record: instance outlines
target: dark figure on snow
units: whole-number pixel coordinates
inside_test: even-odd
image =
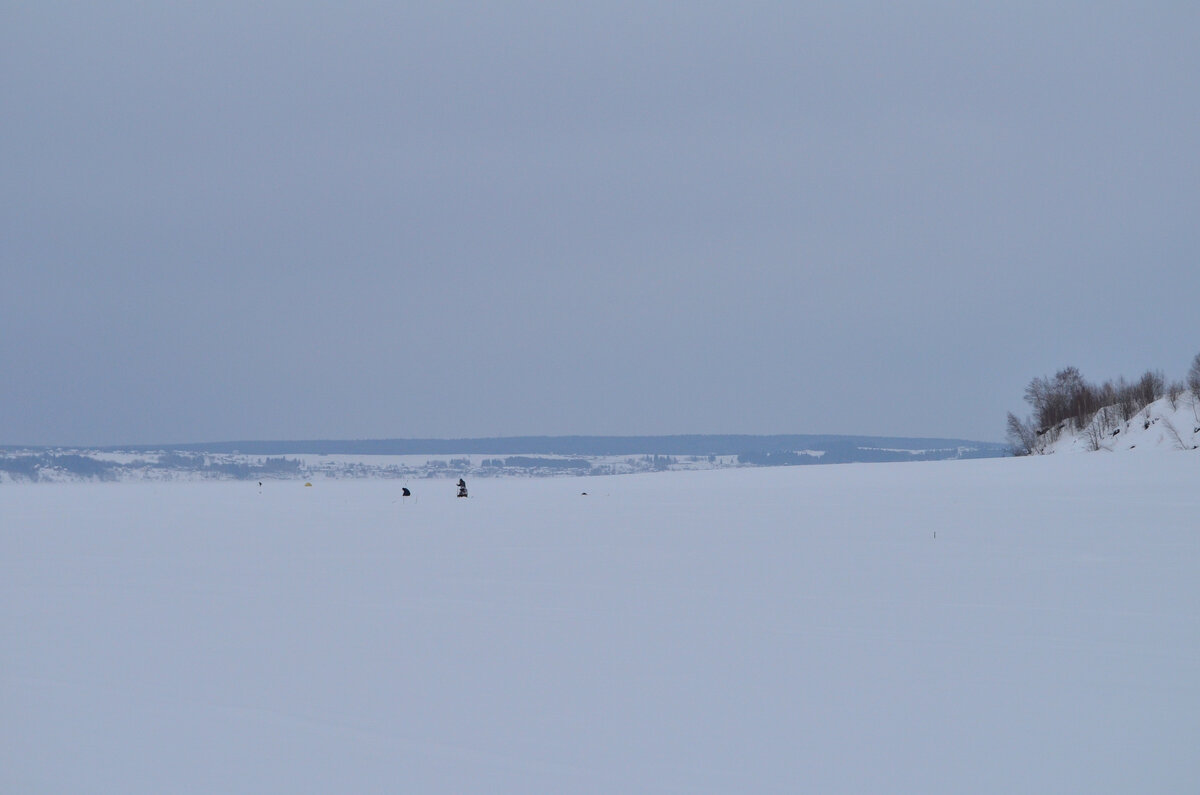
[[[402,487],[402,496],[405,497],[411,496],[411,492],[409,488],[407,487]]]
[[[466,484],[464,480],[460,478],[458,482],[458,490],[457,497],[463,498],[468,496],[467,492],[467,488]]]

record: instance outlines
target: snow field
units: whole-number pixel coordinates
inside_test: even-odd
[[[419,481],[406,501],[395,481],[270,482],[266,485],[224,482],[4,485],[0,497],[0,792],[935,792],[1184,792],[1200,777],[1200,460],[1193,453],[1062,456],[949,462],[722,470],[608,477],[474,480],[469,500],[455,500],[452,480]]]

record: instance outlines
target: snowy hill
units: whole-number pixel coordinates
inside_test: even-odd
[[[1119,416],[1116,407],[1109,407],[1097,413],[1083,428],[1077,429],[1067,423],[1042,435],[1033,452],[1041,454],[1072,452],[1148,450],[1189,450],[1200,449],[1200,402],[1189,392],[1184,392],[1174,403],[1165,397],[1145,407],[1127,420]]]

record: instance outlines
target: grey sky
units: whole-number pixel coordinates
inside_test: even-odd
[[[0,13],[0,443],[86,444],[265,439],[652,433],[851,433],[999,438],[1029,379],[1072,363],[1094,380],[1159,368],[1178,379],[1200,348],[1200,6],[1194,3],[623,3],[4,3]]]

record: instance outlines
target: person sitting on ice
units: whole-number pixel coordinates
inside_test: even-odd
[[[461,477],[458,482],[458,490],[457,497],[463,498],[468,496],[467,491],[467,487],[465,482]]]

